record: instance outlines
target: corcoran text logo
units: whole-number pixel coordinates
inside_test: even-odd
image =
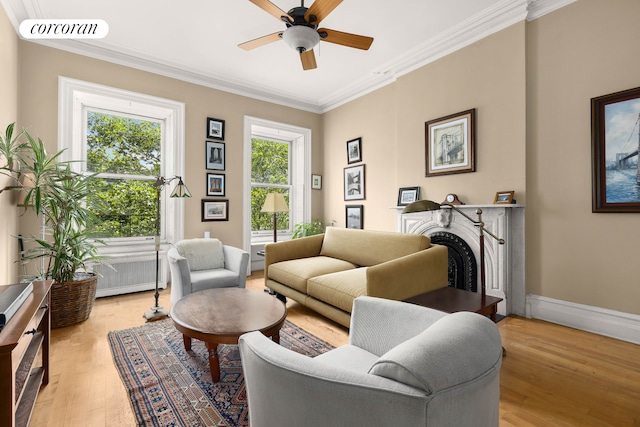
[[[104,20],[98,19],[27,19],[20,24],[19,31],[21,36],[26,39],[100,39],[106,37],[109,31],[109,26]]]

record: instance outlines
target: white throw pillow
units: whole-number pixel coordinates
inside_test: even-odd
[[[194,271],[215,269],[224,268],[224,257],[222,244],[220,240],[215,238],[196,238],[181,241],[176,244],[176,248],[179,254],[188,260],[190,270]]]

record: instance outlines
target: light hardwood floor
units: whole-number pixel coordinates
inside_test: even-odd
[[[501,383],[500,426],[640,426],[640,346],[536,320],[509,317],[497,323],[508,355],[502,360]],[[154,291],[97,299],[91,317],[81,324],[52,331],[50,384],[40,391],[30,427],[52,427],[135,426],[134,419],[125,389],[113,363],[106,336],[109,331],[127,328],[143,324],[142,314],[154,304]],[[290,321],[337,347],[347,342],[348,330],[294,302],[288,301]],[[263,288],[262,272],[257,272],[247,281],[247,287],[260,292]],[[161,291],[160,304],[169,309],[169,289]]]

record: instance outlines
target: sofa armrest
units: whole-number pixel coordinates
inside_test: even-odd
[[[447,313],[432,309],[404,302],[366,296],[361,296],[354,300],[351,318],[349,338],[349,344],[363,349],[377,356],[381,356],[398,345],[420,334],[439,319],[447,315]]]
[[[430,248],[367,268],[367,285],[366,295],[395,300],[401,300],[436,289],[447,286],[448,282],[448,247],[441,245],[432,244]]]
[[[267,276],[268,266],[274,263],[289,260],[318,256],[322,247],[322,243],[324,238],[324,234],[320,234],[296,239],[273,243],[265,244],[265,279]]]
[[[248,264],[250,256],[249,253],[239,248],[233,246],[223,245],[223,249],[225,260],[225,269],[232,271],[238,274],[239,279],[239,287],[243,288],[246,284],[246,278],[248,270]]]

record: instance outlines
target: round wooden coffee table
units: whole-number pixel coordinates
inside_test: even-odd
[[[279,331],[284,323],[287,313],[286,307],[281,301],[267,294],[242,288],[220,288],[200,291],[188,295],[184,297],[171,307],[170,315],[177,330],[182,333],[185,349],[190,352],[192,338],[198,339],[205,342],[209,355],[209,361],[212,380],[216,383],[220,378],[219,358],[217,351],[218,344],[237,344],[240,336],[245,333],[258,330],[279,344]]]

